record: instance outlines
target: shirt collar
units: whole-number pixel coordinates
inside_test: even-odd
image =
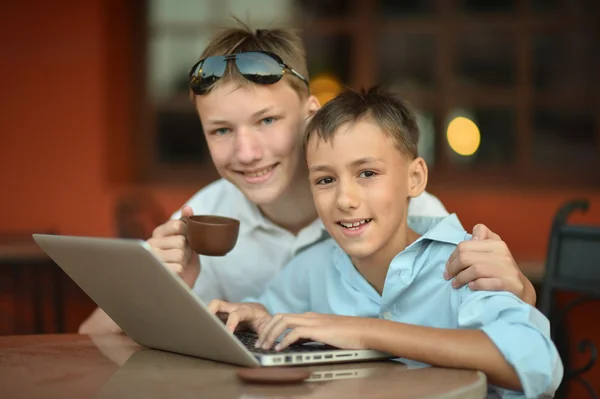
[[[467,234],[455,213],[447,216],[441,217],[413,216],[409,216],[407,220],[409,227],[422,236],[408,247],[410,247],[424,240],[445,242],[450,244],[457,245],[467,238]]]
[[[422,236],[406,248],[405,250],[421,246],[424,241],[437,241],[457,245],[469,237],[455,214],[442,217],[409,216],[407,220],[409,227]],[[333,260],[336,267],[344,276],[348,276],[351,270],[356,271],[349,256],[336,244],[336,249]]]

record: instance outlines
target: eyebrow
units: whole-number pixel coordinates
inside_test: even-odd
[[[273,111],[274,106],[271,105],[266,107],[252,114],[252,118],[256,118]]]
[[[250,116],[255,119],[259,117],[270,112],[274,109],[274,106],[270,105],[261,109],[255,112]],[[227,120],[215,119],[213,120],[209,120],[207,121],[207,125],[221,125],[229,123]]]
[[[216,120],[208,120],[206,124],[209,125],[225,125],[229,122],[225,120],[218,120],[214,119]]]
[[[366,164],[372,163],[380,161],[381,160],[371,157],[362,157],[364,158],[360,158],[350,163],[350,166],[357,167],[355,166],[360,166]]]
[[[361,165],[373,163],[380,161],[381,160],[371,157],[364,157],[353,161],[352,162],[348,164],[348,166],[353,167],[361,166]],[[329,165],[325,164],[316,164],[318,165],[311,166],[309,169],[310,172],[319,172],[328,171],[332,169]]]

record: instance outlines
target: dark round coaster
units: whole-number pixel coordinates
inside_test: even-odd
[[[262,368],[251,368],[241,369],[237,371],[237,376],[242,380],[249,383],[276,384],[286,384],[299,383],[307,379],[312,375],[312,371],[307,368],[277,367],[278,368],[268,367]]]

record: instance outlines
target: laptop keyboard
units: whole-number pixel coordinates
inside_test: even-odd
[[[300,344],[293,344],[286,348],[278,352],[273,349],[265,350],[261,348],[255,348],[255,344],[258,338],[256,334],[250,333],[236,332],[235,335],[242,343],[249,350],[254,353],[265,354],[290,353],[309,352],[319,352],[329,350],[334,350],[339,348],[337,348],[326,345],[318,344],[320,345]]]

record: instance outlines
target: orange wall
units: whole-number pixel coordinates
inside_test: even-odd
[[[34,7],[26,2],[12,2],[0,25],[0,35],[3,41],[3,67],[9,72],[2,74],[5,78],[0,120],[2,124],[2,145],[0,149],[0,184],[3,194],[0,199],[0,212],[1,228],[6,231],[58,229],[62,232],[81,234],[91,233],[106,234],[110,232],[109,203],[110,195],[104,176],[104,160],[106,128],[106,50],[101,1],[80,2],[59,3],[36,1]]]
[[[118,190],[113,182],[118,179],[111,172],[115,163],[127,166],[127,159],[123,160],[123,148],[129,144],[126,139],[131,116],[121,111],[129,104],[126,100],[130,94],[124,76],[126,70],[118,65],[127,65],[131,56],[122,45],[127,42],[127,21],[114,18],[115,14],[127,12],[127,2],[90,0],[86,1],[25,1],[4,6],[0,25],[3,89],[0,110],[0,190],[0,232],[25,232],[55,229],[66,234],[107,236],[113,233],[112,207]],[[179,195],[169,192],[161,196],[175,203],[184,201],[190,190]],[[122,154],[119,159],[112,154]],[[122,170],[124,176],[130,171]]]
[[[3,52],[2,61],[3,93],[0,110],[1,137],[0,154],[0,232],[56,229],[64,234],[97,235],[104,236],[113,234],[112,208],[116,197],[131,177],[131,163],[126,155],[131,149],[130,131],[132,90],[128,84],[129,69],[135,49],[127,45],[130,33],[127,19],[136,10],[127,2],[92,0],[83,2],[66,0],[61,2],[25,1],[6,6],[0,30]],[[592,201],[592,210],[586,220],[600,224],[600,190],[519,190],[506,188],[462,190],[446,188],[432,191],[441,198],[449,210],[457,213],[468,230],[477,222],[485,222],[507,241],[518,259],[544,259],[551,219],[560,204],[571,197],[588,196]],[[179,189],[155,188],[154,193],[169,212],[176,209],[197,187],[184,187]]]

